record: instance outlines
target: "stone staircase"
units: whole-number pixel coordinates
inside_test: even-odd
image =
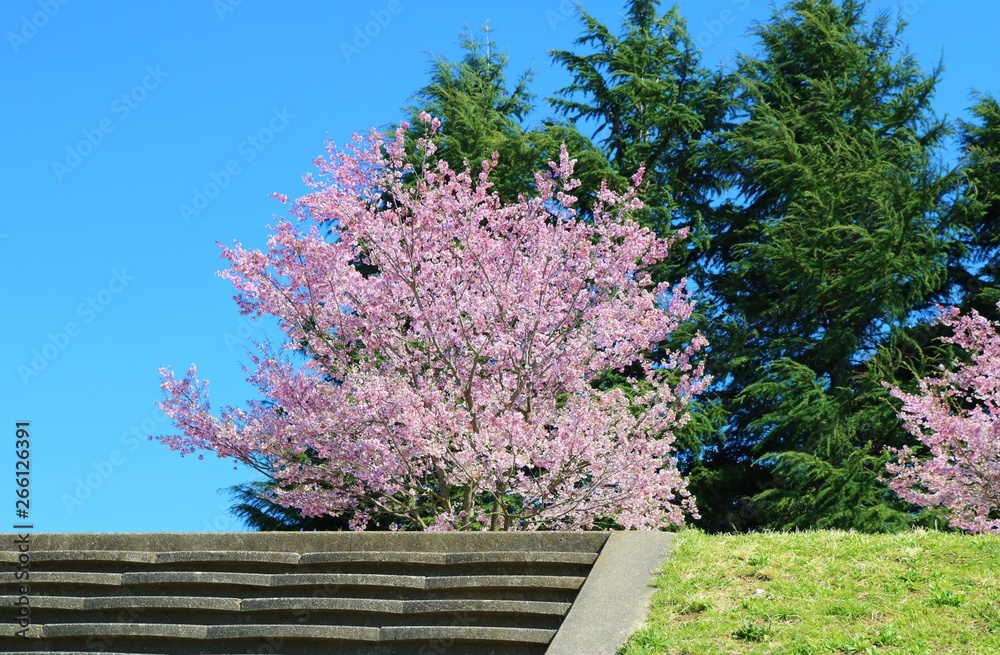
[[[609,533],[289,533],[31,534],[29,591],[31,622],[27,638],[15,636],[14,607],[23,580],[15,579],[16,549],[8,545],[0,551],[3,602],[9,619],[0,624],[0,652],[164,654],[279,653],[286,655],[350,653],[360,655],[543,655],[562,624],[609,537]]]

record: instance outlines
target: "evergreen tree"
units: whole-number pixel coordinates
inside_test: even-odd
[[[991,95],[978,94],[971,111],[976,122],[959,121],[960,137],[963,153],[961,164],[962,178],[961,196],[955,207],[956,221],[959,231],[959,247],[955,248],[949,266],[950,279],[953,285],[949,290],[958,297],[949,300],[959,303],[965,314],[972,308],[993,321],[1000,320],[996,306],[1000,298],[1000,103]]]
[[[723,183],[715,171],[705,165],[705,146],[722,127],[729,107],[728,78],[711,73],[701,66],[699,53],[676,6],[661,14],[658,0],[629,0],[622,28],[618,36],[581,8],[580,14],[584,32],[574,43],[586,52],[552,51],[552,58],[568,70],[573,81],[549,101],[555,110],[578,124],[590,126],[610,165],[612,186],[626,186],[640,166],[646,168],[640,195],[647,207],[638,219],[662,236],[670,236],[683,227],[692,232],[683,248],[677,248],[661,275],[665,280],[677,280],[686,275],[701,284],[703,268],[694,263],[709,241],[704,222]]]
[[[945,122],[935,117],[930,103],[941,69],[924,74],[915,59],[899,47],[903,23],[892,24],[885,13],[870,19],[862,0],[794,0],[753,31],[760,41],[760,55],[741,57],[737,74],[738,126],[725,135],[716,162],[734,184],[734,195],[712,219],[711,288],[730,316],[708,339],[718,347],[716,378],[725,380],[721,393],[730,415],[724,442],[708,457],[711,468],[724,473],[736,495],[752,499],[749,510],[738,515],[735,499],[719,499],[707,521],[711,527],[834,527],[879,530],[905,526],[911,517],[877,480],[884,472],[883,448],[906,438],[890,415],[880,377],[892,369],[893,340],[926,315],[929,303],[944,286],[951,238],[943,200],[952,183],[935,159],[948,130]]]
[[[530,127],[526,124],[535,108],[535,96],[528,90],[535,73],[529,70],[521,73],[512,87],[507,80],[509,57],[492,39],[488,25],[483,25],[481,37],[471,32],[460,42],[464,55],[456,62],[442,55],[432,61],[429,83],[415,93],[409,110],[412,125],[419,125],[418,116],[423,110],[443,121],[440,131],[434,142],[438,149],[434,156],[444,160],[455,170],[464,170],[467,164],[477,170],[481,162],[490,160],[494,152],[500,153],[498,168],[490,176],[503,201],[512,202],[533,188],[535,172],[548,169],[548,162],[558,160],[560,144],[565,143],[572,157],[578,159],[576,171],[586,188],[594,188],[608,173],[607,163],[599,151],[569,123],[547,120]]]

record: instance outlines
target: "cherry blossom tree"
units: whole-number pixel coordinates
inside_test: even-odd
[[[1000,532],[1000,336],[995,325],[974,311],[962,316],[956,308],[942,312],[939,320],[954,331],[944,341],[959,346],[969,354],[968,361],[955,361],[950,371],[942,367],[938,376],[925,378],[919,382],[919,393],[909,394],[893,388],[891,394],[903,401],[901,416],[908,431],[917,437],[927,451],[927,456],[920,456],[908,447],[897,451],[897,461],[889,463],[888,470],[894,477],[889,484],[901,497],[920,506],[950,509],[950,523],[955,527],[972,532]]]
[[[666,257],[670,243],[628,218],[641,205],[633,190],[621,196],[601,187],[592,217],[577,217],[571,192],[579,185],[565,147],[549,172],[536,174],[534,192],[505,205],[488,182],[498,155],[477,170],[456,171],[433,157],[439,121],[422,113],[416,154],[405,151],[406,122],[392,135],[356,136],[344,150],[327,144],[328,156],[316,159],[319,175],[304,178],[312,191],[291,204],[291,219],[280,219],[264,251],[221,247],[230,269],[219,273],[234,283],[242,313],[276,316],[287,339],[283,349],[307,355],[296,359],[265,344],[251,357],[255,370],[246,372],[265,400],[211,414],[207,381],[199,380],[194,366],[179,380],[168,367],[161,370],[165,400],[160,405],[182,433],[156,438],[184,455],[204,449],[258,468],[276,483],[273,501],[311,516],[349,516],[352,529],[364,529],[388,517],[391,529],[586,529],[607,518],[626,528],[653,529],[680,523],[696,510],[671,452],[675,431],[687,421],[687,405],[709,382],[692,357],[707,344],[700,334],[678,352],[658,353],[653,350],[692,313],[692,304],[683,283],[653,285],[647,269]],[[600,391],[594,383],[603,373],[639,363],[645,375],[622,387]]]

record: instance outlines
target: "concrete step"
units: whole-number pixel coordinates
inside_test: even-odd
[[[73,598],[42,596],[32,599],[32,619],[35,624],[85,623],[90,624],[121,622],[126,619],[144,623],[218,625],[245,624],[304,624],[375,627],[408,626],[451,626],[458,617],[474,625],[553,630],[558,628],[569,608],[570,603],[463,599],[416,601],[358,598],[310,598],[250,599],[152,596]],[[0,597],[0,602],[12,605],[12,597]]]
[[[392,599],[296,597],[240,599],[232,598],[177,596],[118,596],[96,597],[54,596],[32,596],[31,601],[32,608],[74,611],[132,609],[168,610],[173,609],[208,610],[220,612],[256,612],[306,610],[315,610],[394,614],[425,614],[443,612],[483,612],[503,614],[530,614],[550,616],[564,616],[570,607],[571,603],[509,600],[453,599],[431,600],[398,600]],[[11,608],[16,596],[0,596],[0,604]]]
[[[16,636],[20,627],[12,621],[0,625],[0,652],[46,653],[64,655],[96,651],[134,655],[180,655],[266,652],[287,655],[350,653],[357,655],[395,655],[445,652],[449,655],[543,655],[564,622],[606,544],[610,533],[421,533],[32,534],[29,602],[32,620],[26,639]],[[8,548],[0,552],[0,602],[11,608],[19,600],[23,582],[14,571],[19,554]]]
[[[390,626],[386,627],[270,624],[236,625],[159,624],[139,623],[64,623],[37,626],[42,638],[67,637],[133,637],[150,638],[167,637],[181,639],[207,641],[274,638],[327,639],[362,642],[479,639],[494,641],[533,643],[549,643],[556,630],[486,626]]]
[[[174,571],[244,573],[311,573],[388,574],[430,576],[443,575],[496,575],[585,576],[596,558],[596,553],[564,552],[512,552],[508,551],[444,553],[391,551],[364,552],[352,551],[337,551],[307,554],[228,551],[180,551],[159,553],[136,551],[43,551],[32,553],[33,568],[39,572],[110,573],[128,572],[132,573]],[[14,552],[0,552],[0,558],[14,564]]]
[[[166,589],[175,585],[196,585],[207,594],[213,594],[218,587],[309,587],[324,586],[430,590],[491,589],[578,589],[586,578],[574,576],[508,575],[452,576],[418,576],[406,575],[318,573],[298,574],[262,574],[248,573],[172,571],[132,573],[84,573],[64,571],[48,572],[34,572],[31,577],[32,587],[51,589],[74,587],[129,587],[133,593],[143,595],[156,591],[151,588]],[[16,583],[15,573],[0,573],[0,585],[11,586]]]
[[[33,551],[31,559],[33,563],[69,561],[78,564],[89,562],[160,564],[182,562],[201,563],[222,562],[228,565],[245,562],[283,564],[319,564],[365,562],[384,562],[405,564],[444,565],[475,563],[593,564],[597,556],[596,552],[527,552],[505,551],[474,552],[364,551],[332,551],[301,554],[286,552],[248,551],[182,551],[160,552],[111,550],[57,550],[53,551]],[[14,551],[0,551],[0,562],[15,563],[19,554]]]

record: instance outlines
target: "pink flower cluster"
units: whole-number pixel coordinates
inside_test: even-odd
[[[995,325],[974,311],[964,317],[953,307],[942,313],[940,321],[954,330],[954,335],[943,340],[961,347],[970,354],[970,362],[953,362],[952,371],[941,367],[939,375],[920,380],[920,393],[909,394],[893,388],[891,394],[903,401],[901,416],[908,431],[920,440],[929,456],[919,458],[910,447],[897,452],[897,461],[888,464],[888,472],[895,476],[889,484],[901,497],[920,506],[950,509],[950,524],[971,532],[1000,532],[1000,336]]]
[[[268,400],[211,415],[206,384],[197,379],[194,365],[182,380],[163,368],[164,410],[183,434],[157,438],[182,454],[204,449],[258,467],[280,485],[273,498],[310,516],[352,512],[354,529],[363,529],[374,516],[391,517],[395,526],[410,529],[585,529],[608,517],[625,527],[651,529],[680,523],[696,510],[672,454],[675,431],[687,421],[687,404],[709,382],[691,357],[706,344],[702,337],[651,364],[650,351],[690,315],[693,307],[683,285],[651,284],[648,268],[666,257],[670,243],[627,217],[641,205],[633,191],[620,196],[602,187],[592,218],[577,218],[572,190],[579,185],[565,148],[548,173],[535,175],[536,193],[504,205],[491,190],[489,175],[498,161],[483,162],[480,171],[453,171],[444,161],[416,168],[406,163],[405,122],[392,139],[373,132],[316,160],[321,175],[305,177],[312,191],[292,204],[293,220],[280,220],[264,252],[222,247],[231,269],[220,274],[234,283],[242,313],[277,317],[287,337],[285,348],[309,356],[299,365],[265,349],[252,359],[257,369],[248,378]],[[646,374],[628,390],[597,391],[591,384],[600,374],[639,362]],[[418,142],[418,160],[429,161],[434,149],[427,136]],[[425,134],[433,135],[440,122],[423,115]],[[375,274],[362,274],[357,264],[374,266]]]

